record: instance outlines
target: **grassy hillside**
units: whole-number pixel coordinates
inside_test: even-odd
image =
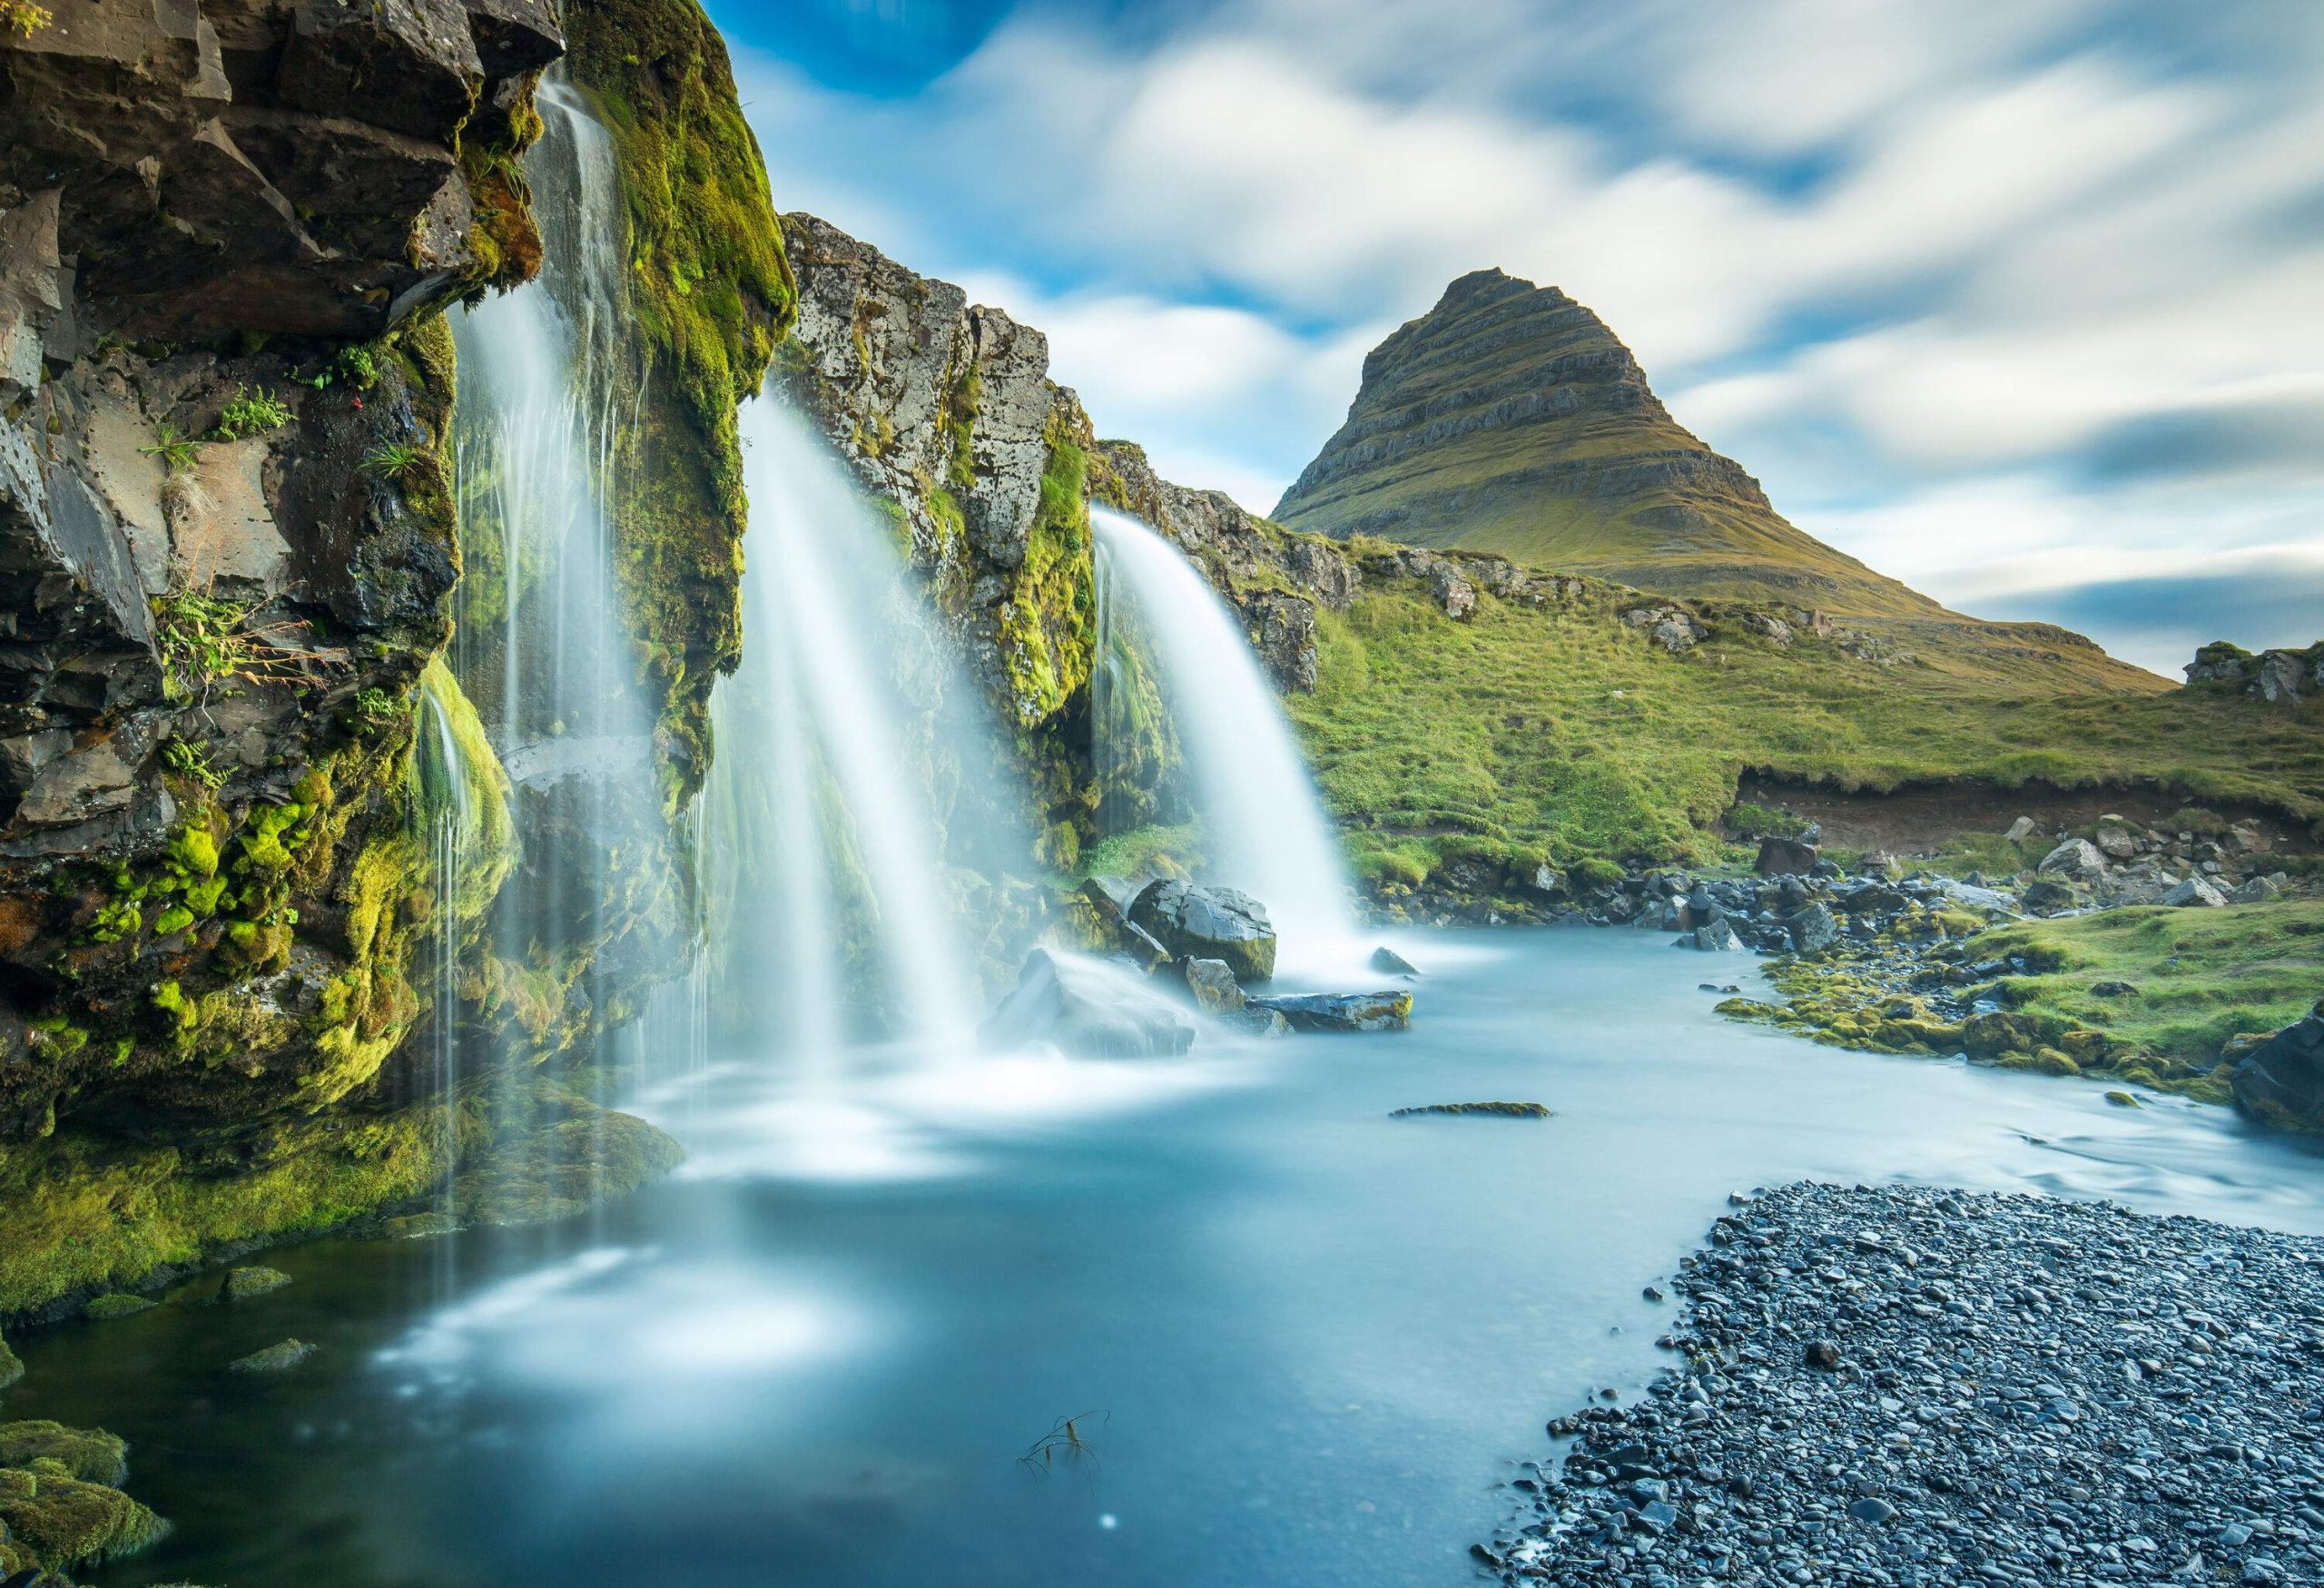
[[[2324,817],[2324,701],[2286,711],[2230,693],[2096,694],[2078,686],[2074,663],[2030,656],[2005,669],[1963,659],[1884,667],[1851,656],[1835,641],[1801,636],[1787,649],[1742,627],[1743,608],[1692,604],[1709,636],[1691,650],[1672,656],[1620,616],[1641,603],[1638,593],[1586,580],[1578,597],[1536,608],[1480,595],[1472,617],[1455,622],[1416,584],[1373,580],[1346,612],[1320,615],[1318,690],[1288,699],[1327,796],[1368,870],[1407,877],[1454,851],[1495,850],[1563,864],[1588,856],[1708,862],[1719,856],[1716,827],[1747,767],[1866,790],[1963,777],[2067,787],[2149,783],[2193,803],[2261,803],[2309,824]]]
[[[1348,419],[1283,498],[1275,516],[1288,528],[1343,538],[1376,534],[1403,543],[1494,552],[1539,567],[1595,575],[1647,591],[1821,611],[1852,620],[1901,649],[2007,666],[2023,650],[2073,652],[2083,687],[2160,690],[2165,683],[2106,656],[2085,640],[2048,626],[1990,624],[1965,617],[1800,531],[1775,510],[1755,478],[1683,429],[1663,407],[1634,357],[1596,314],[1559,292],[1487,270],[1455,281],[1432,312],[1402,327],[1370,355]]]

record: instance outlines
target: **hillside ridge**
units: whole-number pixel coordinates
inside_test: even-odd
[[[1280,499],[1272,517],[1287,527],[1344,538],[1370,534],[1411,544],[1495,552],[1543,567],[1592,574],[1660,595],[1787,604],[1865,624],[1912,654],[1949,652],[1987,666],[2022,650],[2070,654],[2090,688],[2157,690],[2168,683],[2107,656],[2089,639],[2053,625],[2004,625],[1966,616],[1802,531],[1777,512],[1757,478],[1679,424],[1656,393],[1638,359],[1598,314],[1554,286],[1538,286],[1494,267],[1456,278],[1429,311],[1398,328],[1368,354],[1348,417]]]

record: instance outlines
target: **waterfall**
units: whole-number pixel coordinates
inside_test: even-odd
[[[1292,972],[1336,973],[1361,962],[1344,859],[1286,718],[1236,616],[1207,579],[1179,550],[1142,523],[1101,508],[1092,508],[1098,597],[1099,655],[1110,657],[1126,646],[1144,659],[1176,732],[1185,800],[1201,828],[1206,877],[1250,893],[1266,906],[1280,935],[1279,967]],[[1098,669],[1095,720],[1107,724],[1130,710],[1105,697],[1122,683],[1116,667]]]
[[[966,1051],[982,1006],[958,891],[965,880],[955,868],[970,833],[948,833],[946,818],[980,759],[990,759],[974,691],[953,674],[920,590],[907,576],[893,528],[796,415],[772,393],[744,407],[740,419],[751,518],[743,587],[745,647],[741,666],[713,699],[717,753],[705,797],[701,864],[720,1003],[753,1040],[819,1063],[867,1035],[887,1034],[933,1054]]]
[[[534,1053],[627,1012],[618,1004],[661,969],[680,970],[685,924],[652,732],[655,708],[637,680],[636,647],[621,617],[614,575],[617,439],[634,421],[637,390],[627,355],[624,217],[615,157],[607,133],[564,85],[550,80],[537,94],[545,132],[526,160],[546,246],[539,280],[450,315],[460,374],[452,451],[465,567],[456,597],[452,673],[508,780],[517,867],[491,902],[487,928],[448,949],[468,961],[438,971],[438,1042],[452,1042],[446,1080],[490,1067],[517,1107],[529,1083],[526,1067],[460,1060],[452,1027],[469,1020],[468,1040]],[[450,996],[464,990],[482,1001],[463,1011]]]

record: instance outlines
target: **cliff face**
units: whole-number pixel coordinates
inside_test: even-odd
[[[332,6],[184,8],[158,0],[128,7],[61,3],[49,25],[0,50],[0,621],[7,637],[0,692],[0,1139],[44,1136],[62,1110],[132,1132],[251,1129],[278,1111],[322,1109],[367,1081],[418,1012],[408,979],[407,763],[417,684],[445,635],[444,600],[459,567],[440,456],[455,379],[438,306],[452,295],[521,280],[535,252],[513,156],[533,132],[532,82],[560,44],[547,5],[497,0],[472,11]]]
[[[1316,603],[1346,605],[1357,579],[1347,559],[1319,538],[1284,536],[1217,493],[1188,490],[1158,478],[1135,444],[1098,439],[1076,394],[1049,380],[1047,338],[994,308],[971,305],[960,287],[919,275],[814,216],[793,213],[783,220],[799,282],[799,326],[786,368],[795,397],[872,491],[893,506],[911,558],[953,625],[961,652],[1016,735],[1019,768],[1038,791],[1041,863],[1069,870],[1093,832],[1098,808],[1126,792],[1103,788],[1090,753],[1090,682],[1099,635],[1088,505],[1101,501],[1142,518],[1190,553],[1243,613],[1247,629],[1285,688],[1313,687]],[[1148,771],[1171,752],[1158,742],[1116,751]]]
[[[472,936],[512,863],[508,784],[441,657],[462,563],[448,445],[457,378],[444,305],[530,279],[543,251],[519,155],[538,133],[535,84],[565,44],[547,0],[56,1],[45,24],[0,35],[0,1315],[48,1307],[91,1285],[119,1286],[234,1245],[333,1224],[419,1193],[444,1173],[456,1139],[486,1165],[514,1162],[479,1117],[415,1106],[392,1059],[433,1014],[414,962]],[[626,348],[644,399],[629,474],[678,481],[621,525],[622,588],[644,677],[657,686],[672,811],[700,779],[709,682],[735,655],[740,510],[730,402],[755,384],[789,309],[780,242],[718,41],[690,0],[576,8],[589,36],[630,35],[592,54],[604,103],[620,107],[624,175],[651,181],[629,239],[644,309]],[[436,877],[425,831],[456,772],[484,806],[460,876]],[[663,1161],[662,1143],[525,1169],[534,1184],[620,1182]]]
[[[725,44],[694,0],[589,0],[572,8],[571,77],[585,87],[613,138],[625,204],[629,322],[621,351],[636,397],[635,423],[619,429],[619,593],[647,676],[662,698],[657,745],[673,807],[698,792],[709,758],[708,696],[717,676],[734,671],[742,647],[740,578],[746,514],[735,416],[738,404],[757,395],[774,348],[795,319],[795,290],[758,147],[738,105]]]

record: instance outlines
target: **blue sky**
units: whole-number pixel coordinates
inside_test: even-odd
[[[2324,6],[2314,0],[1643,0],[1618,6],[1584,0],[714,0],[783,208],[810,210],[1050,333],[1056,376],[1078,389],[1102,432],[1142,440],[1172,478],[1226,489],[1263,512],[1344,417],[1364,351],[1463,271],[1489,264],[1572,292],[1628,341],[1679,419],[1753,471],[1800,527],[1968,611],[2067,621],[2129,658],[2172,675],[2201,640],[2300,645],[2324,635]]]

